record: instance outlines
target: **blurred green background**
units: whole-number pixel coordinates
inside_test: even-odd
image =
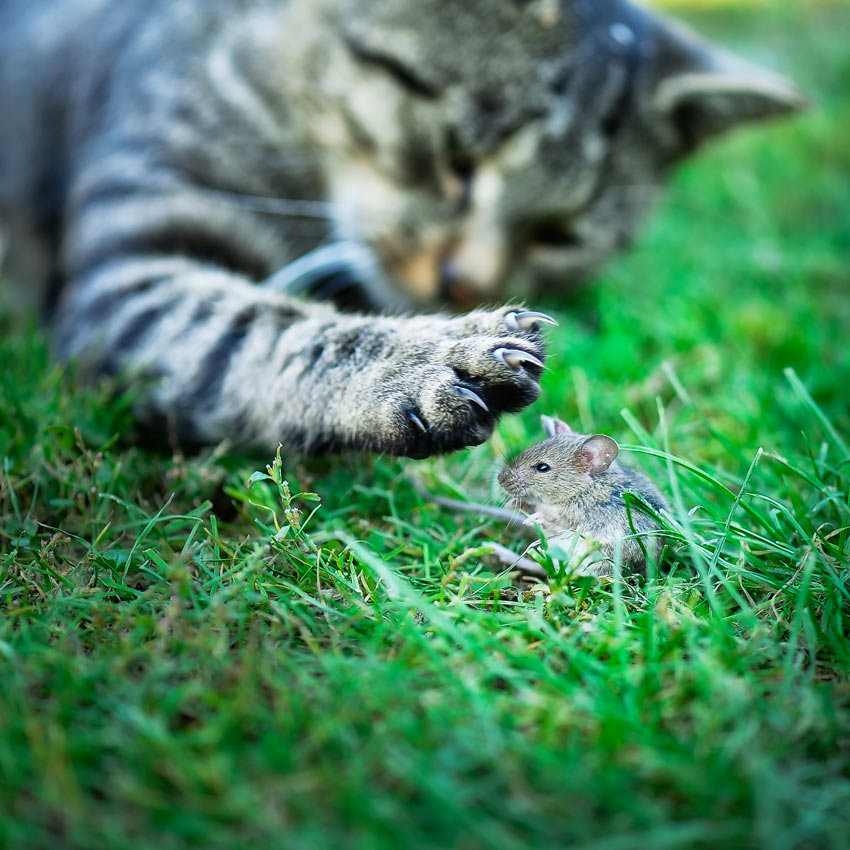
[[[850,683],[848,561],[850,426],[850,4],[843,2],[680,2],[667,4],[702,32],[794,78],[814,102],[810,114],[740,133],[715,145],[681,168],[641,242],[568,303],[533,305],[558,313],[542,398],[531,410],[506,420],[488,445],[433,462],[348,458],[306,462],[287,458],[248,480],[273,459],[214,448],[193,456],[145,449],[135,442],[127,407],[109,385],[86,386],[50,361],[40,332],[0,317],[0,846],[19,848],[459,848],[845,848],[850,846]],[[609,432],[623,444],[623,458],[651,472],[675,504],[665,526],[672,554],[661,574],[603,580],[553,578],[547,586],[513,580],[488,561],[481,547],[489,538],[519,544],[518,534],[493,521],[438,509],[415,494],[412,472],[446,495],[496,500],[493,473],[504,456],[538,438],[538,414],[558,412],[581,430]]]

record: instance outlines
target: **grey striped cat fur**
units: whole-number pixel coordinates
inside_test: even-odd
[[[741,122],[791,111],[800,99],[784,80],[746,65],[651,12],[617,0],[125,0],[0,0],[0,220],[8,234],[9,278],[32,296],[54,328],[56,352],[99,372],[139,376],[142,420],[170,420],[183,438],[205,441],[231,440],[315,452],[349,448],[418,456],[457,449],[486,439],[500,413],[517,410],[536,399],[544,351],[538,324],[513,306],[449,316],[422,312],[439,303],[471,306],[504,297],[503,281],[511,279],[522,297],[588,271],[627,242],[669,168],[702,140]],[[260,285],[322,245],[330,262],[291,284],[315,287],[311,297],[297,298]]]

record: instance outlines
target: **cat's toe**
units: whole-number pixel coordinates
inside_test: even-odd
[[[428,428],[417,413],[413,409],[409,409],[405,412],[409,421],[419,433],[427,434]]]
[[[485,336],[459,341],[453,344],[447,354],[447,362],[454,370],[458,378],[457,384],[476,394],[493,416],[518,410],[535,400],[539,394],[539,383],[544,367],[545,352],[541,339],[534,340],[518,337],[489,338]]]
[[[531,364],[542,370],[544,365],[542,361],[535,355],[521,349],[500,347],[493,350],[493,356],[509,367],[516,373],[527,364]]]
[[[489,413],[489,408],[485,401],[474,391],[462,385],[455,385],[455,390],[474,404],[481,408],[485,413]]]
[[[492,433],[495,420],[483,399],[474,391],[462,386],[449,383],[444,383],[425,388],[417,403],[408,404],[404,410],[406,426],[403,442],[398,453],[413,458],[423,458],[431,455],[449,452],[484,442]]]
[[[431,347],[412,339],[404,370],[393,374],[394,386],[399,389],[391,418],[390,438],[376,441],[394,453],[419,458],[479,444],[490,437],[501,414],[520,410],[538,397],[545,358],[545,348],[540,326],[554,321],[544,314],[515,307],[494,311],[481,310],[462,318],[454,318],[437,326],[433,333]],[[402,342],[397,350],[406,349]]]
[[[510,310],[504,314],[503,319],[504,323],[509,331],[513,333],[537,330],[537,326],[541,323],[558,326],[557,320],[547,314],[537,311],[515,310]]]
[[[545,313],[528,309],[520,305],[508,305],[497,309],[480,309],[455,318],[452,334],[455,338],[469,337],[481,334],[495,336],[518,335],[531,340],[539,339],[544,325],[558,325],[557,320]]]

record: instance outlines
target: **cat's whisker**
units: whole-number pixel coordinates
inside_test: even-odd
[[[347,205],[331,202],[236,193],[217,189],[206,188],[201,191],[212,200],[217,200],[223,203],[260,213],[295,218],[318,219],[324,221],[333,221],[340,213],[350,209]]]
[[[314,220],[323,224],[327,222],[338,227],[342,221],[355,217],[361,223],[365,221],[379,224],[393,221],[394,217],[389,212],[383,216],[353,204],[309,199],[287,198],[238,193],[219,189],[205,188],[200,190],[212,201],[247,210],[261,214],[293,219]]]

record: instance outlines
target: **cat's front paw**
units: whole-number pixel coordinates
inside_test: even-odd
[[[401,432],[393,453],[419,458],[479,444],[489,437],[499,416],[506,412],[516,412],[535,400],[540,392],[539,382],[544,367],[545,351],[539,325],[555,321],[544,314],[516,308],[496,311],[478,311],[456,319],[442,319],[429,329],[433,345],[420,345],[413,339],[409,358],[404,366],[406,388],[399,411]],[[424,357],[427,362],[415,362]]]

